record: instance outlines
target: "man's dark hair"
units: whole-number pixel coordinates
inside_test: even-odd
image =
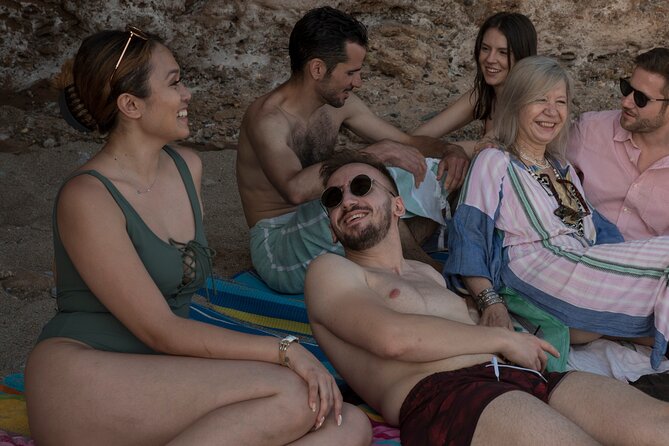
[[[289,43],[289,51],[292,73],[300,73],[307,62],[312,59],[319,58],[325,62],[328,74],[339,63],[347,61],[346,43],[351,42],[367,48],[368,41],[366,27],[360,22],[346,13],[330,7],[323,7],[309,10],[295,25],[291,33]]]
[[[383,174],[388,180],[390,185],[395,193],[399,195],[397,186],[392,176],[384,164],[375,156],[359,150],[345,149],[334,152],[332,157],[323,163],[320,170],[320,175],[325,187],[331,176],[339,169],[347,165],[356,163],[368,165]]]
[[[662,76],[665,80],[665,84],[662,90],[665,97],[669,95],[669,49],[661,47],[658,47],[638,55],[635,60],[636,66],[652,73]]]

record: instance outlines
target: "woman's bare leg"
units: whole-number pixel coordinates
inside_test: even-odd
[[[26,370],[26,394],[31,430],[39,445],[60,444],[132,445],[173,444],[217,444],[222,445],[267,444],[283,445],[299,439],[312,429],[316,415],[308,406],[306,386],[300,377],[288,369],[277,365],[250,361],[232,361],[170,356],[121,354],[99,351],[74,341],[55,338],[40,343],[31,354]],[[346,411],[355,431],[349,432],[345,419],[342,427],[331,429],[331,421],[323,432],[333,438],[358,439],[358,445],[367,433],[361,425],[353,407],[347,407]]]
[[[343,421],[342,426],[337,426],[336,421],[332,412],[328,417],[322,427],[315,431],[290,444],[292,446],[322,445],[323,446],[370,446],[372,439],[372,430],[369,418],[360,410],[356,407],[345,403],[342,412],[342,417]]]
[[[585,344],[600,338],[603,336],[601,334],[595,333],[573,328],[569,328],[570,336],[570,344]]]

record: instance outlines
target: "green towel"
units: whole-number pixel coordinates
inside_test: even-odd
[[[570,344],[569,328],[553,316],[539,308],[522,297],[514,290],[508,287],[504,287],[498,292],[503,297],[510,312],[516,321],[520,321],[523,326],[527,331],[534,332],[535,328],[540,326],[540,330],[536,335],[552,344],[560,352],[560,357],[557,358],[549,354],[546,370],[550,372],[563,372],[566,368]],[[524,321],[528,322],[530,326],[525,326]]]

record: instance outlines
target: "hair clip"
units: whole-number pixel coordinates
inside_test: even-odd
[[[69,104],[67,96],[68,95],[67,91],[75,86],[71,84],[60,91],[58,99],[58,102],[61,114],[67,123],[76,130],[85,133],[90,133],[92,130],[82,124],[72,113],[69,107]]]

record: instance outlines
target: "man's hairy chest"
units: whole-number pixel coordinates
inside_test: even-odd
[[[301,162],[303,168],[328,159],[334,151],[339,131],[340,124],[334,121],[327,113],[322,112],[318,112],[305,124],[298,124],[293,128],[291,146]]]

